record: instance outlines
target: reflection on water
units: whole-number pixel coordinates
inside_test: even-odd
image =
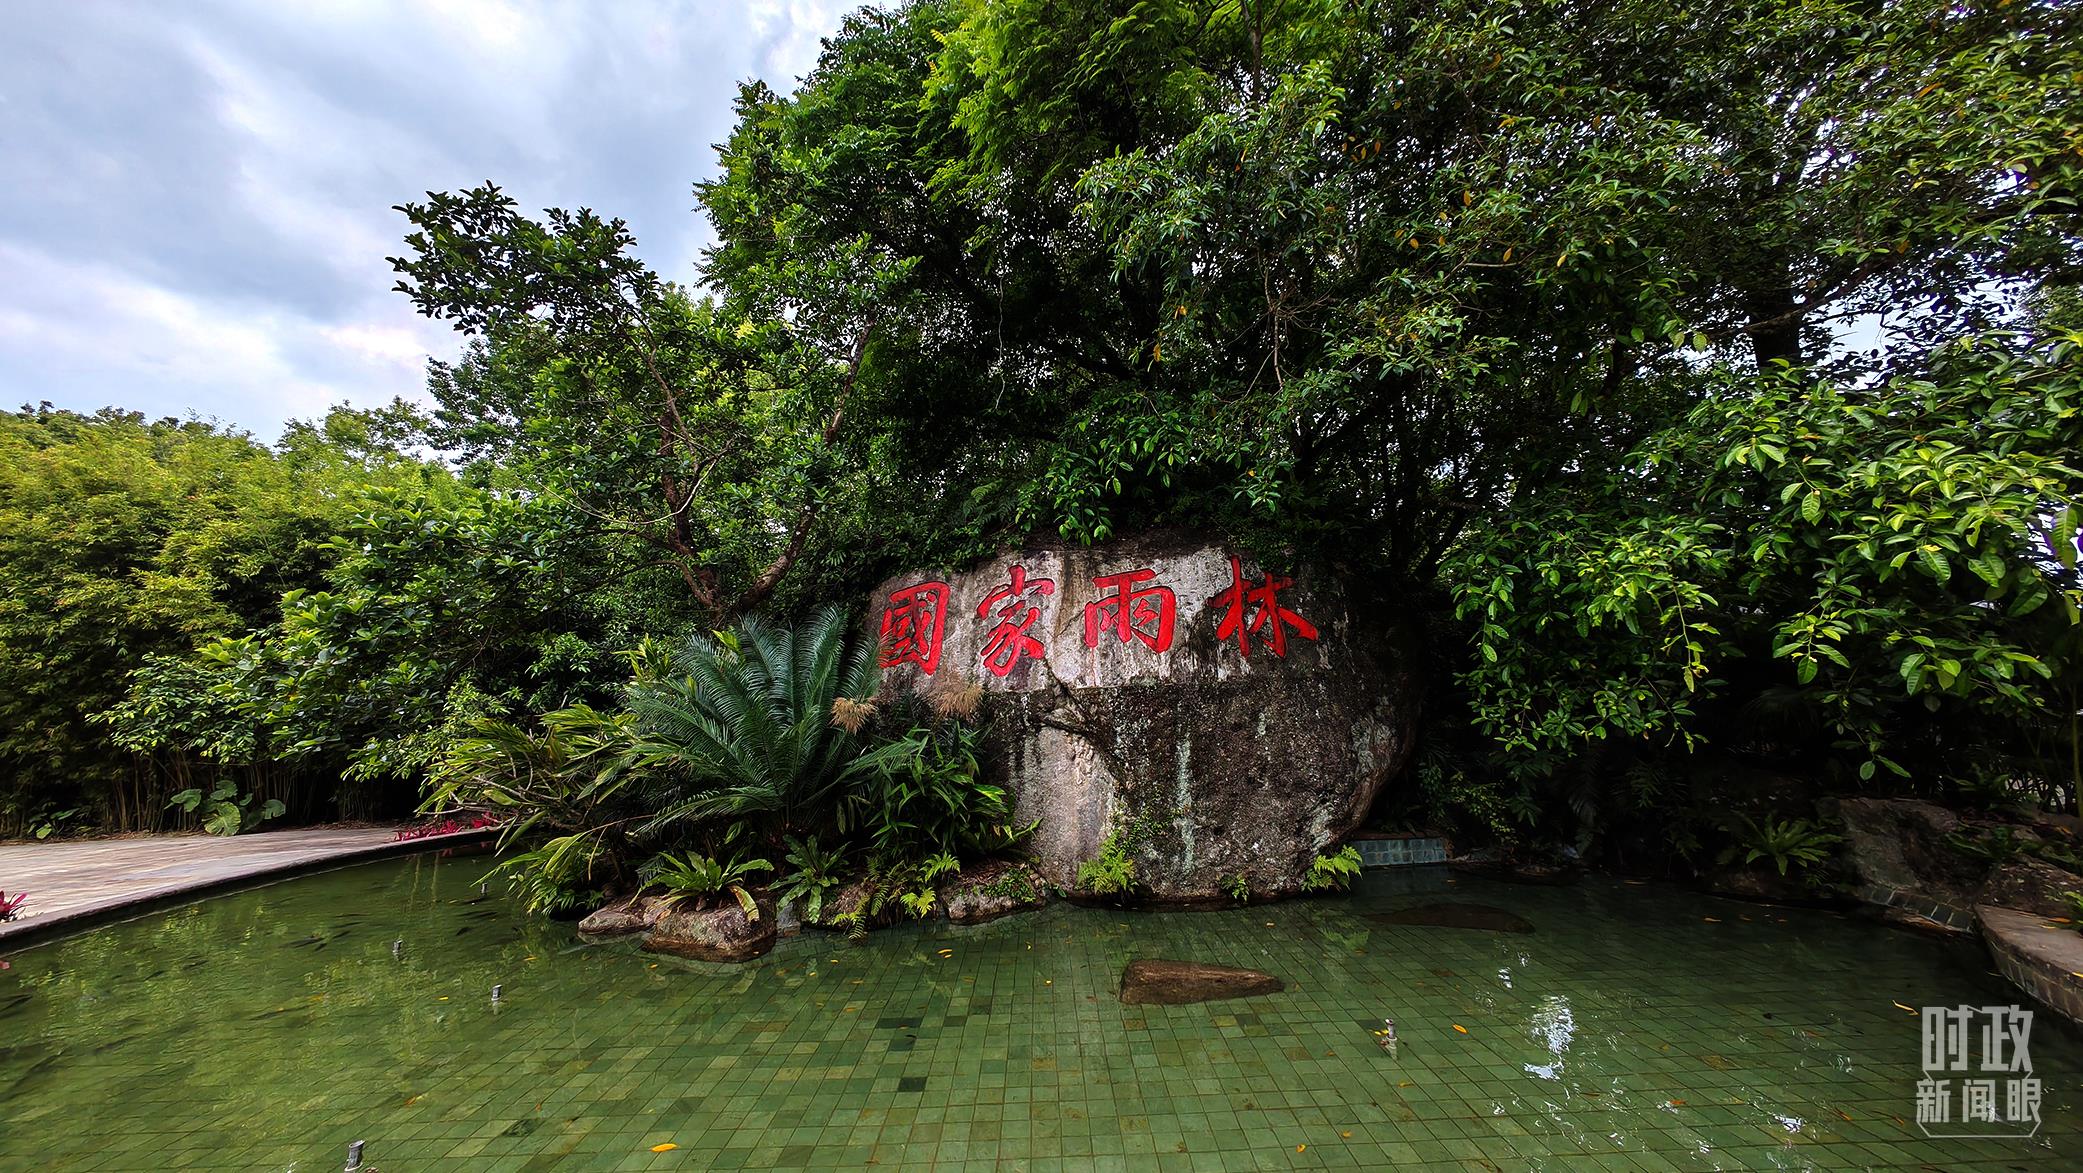
[[[1532,1035],[1544,1044],[1554,1061],[1546,1064],[1527,1063],[1523,1065],[1525,1071],[1544,1079],[1559,1079],[1563,1064],[1563,1056],[1575,1034],[1575,1022],[1567,1001],[1562,995],[1547,995],[1540,1001],[1529,1022]]]
[[[338,1167],[349,1140],[368,1139],[370,1164],[389,1170],[681,1162],[687,1168],[907,1167],[1036,1160],[1141,1167],[1184,1154],[1187,1167],[1474,1165],[1566,1169],[1623,1161],[1648,1168],[1802,1168],[2071,1160],[2083,1155],[2074,1095],[2083,1057],[2070,1033],[2042,1017],[2031,1038],[2049,1125],[2035,1142],[1924,1141],[1912,1126],[1918,1021],[1894,1005],[2010,1002],[1977,950],[1815,912],[1755,916],[1682,892],[1590,880],[1575,888],[1523,888],[1427,873],[1368,874],[1355,897],[1193,914],[1064,908],[978,927],[906,926],[854,944],[830,935],[795,938],[749,967],[704,966],[576,941],[569,926],[526,918],[478,885],[485,861],[420,858],[344,870],[218,899],[14,955],[0,978],[0,1168]],[[1113,988],[1125,960],[1139,955],[1248,966],[1288,980],[1282,995],[1180,1007],[1121,1006]],[[1533,933],[1371,919],[1402,908],[1479,904]]]

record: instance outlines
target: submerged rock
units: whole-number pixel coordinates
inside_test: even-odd
[[[1043,908],[1046,895],[1042,878],[1024,863],[1006,860],[991,860],[962,870],[956,877],[939,888],[940,902],[951,921],[962,924],[979,924],[1015,913]]]
[[[586,936],[620,936],[650,930],[669,910],[658,898],[642,896],[607,904],[585,916],[578,924],[577,931]]]
[[[1247,969],[1175,960],[1135,959],[1124,968],[1119,999],[1125,1004],[1175,1005],[1275,993],[1284,990],[1283,980],[1265,973]]]
[[[943,711],[981,712],[992,730],[981,753],[984,776],[1011,789],[1020,822],[1040,821],[1027,847],[1038,874],[1058,888],[1073,889],[1079,864],[1096,857],[1109,833],[1119,833],[1134,860],[1138,890],[1158,903],[1220,902],[1237,876],[1248,873],[1255,896],[1293,895],[1313,860],[1358,825],[1383,785],[1409,760],[1419,697],[1421,656],[1399,610],[1367,595],[1363,582],[1311,567],[1255,560],[1201,535],[1161,532],[1090,547],[1044,542],[1008,551],[972,569],[923,569],[884,581],[869,599],[868,633],[883,642],[884,691],[917,693]]]
[[[1414,906],[1389,912],[1368,915],[1366,919],[1379,924],[1397,926],[1452,927],[1516,933],[1532,933],[1535,927],[1533,923],[1514,913],[1490,906],[1450,902],[1441,902]]]
[[[771,950],[776,940],[778,919],[773,901],[763,893],[757,897],[758,919],[753,921],[734,900],[723,906],[701,910],[680,905],[665,914],[646,935],[641,945],[644,950],[699,960],[718,962],[738,962],[761,956]]]

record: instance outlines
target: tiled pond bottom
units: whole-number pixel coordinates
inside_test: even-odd
[[[2037,1140],[1922,1140],[1913,1123],[1919,1020],[1894,1005],[2012,1002],[1978,951],[1818,913],[1781,913],[1597,878],[1567,889],[1517,887],[1429,873],[1368,874],[1356,897],[1216,912],[1139,914],[1062,907],[973,929],[902,927],[856,945],[828,935],[789,940],[761,964],[728,970],[658,960],[623,946],[578,949],[568,926],[526,920],[475,887],[484,861],[419,859],[368,865],[225,898],[14,955],[0,978],[0,1169],[337,1169],[354,1138],[377,1169],[1092,1168],[1233,1169],[1414,1165],[1444,1169],[2047,1167],[2083,1164],[2077,1092],[2083,1049],[2043,1014],[2030,1042],[2048,1119]],[[1182,1007],[1120,1006],[1113,983],[1133,955],[1259,967],[1289,980],[1285,994]],[[1532,934],[1373,925],[1361,916],[1427,898],[1499,905],[1535,922]],[[1385,1015],[1396,1019],[1401,1042],[1391,1058],[1368,1032]]]

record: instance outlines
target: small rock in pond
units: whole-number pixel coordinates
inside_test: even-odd
[[[1125,1004],[1175,1005],[1280,992],[1284,987],[1282,980],[1271,975],[1248,969],[1172,960],[1135,959],[1128,962],[1122,977],[1120,1000]]]
[[[1502,932],[1527,933],[1535,931],[1532,922],[1506,910],[1484,905],[1448,902],[1418,905],[1385,913],[1370,914],[1367,919],[1379,924],[1399,926],[1421,926],[1467,928]]]
[[[757,898],[758,919],[749,919],[742,908],[734,902],[712,909],[676,907],[656,923],[644,938],[640,946],[647,951],[712,962],[742,962],[770,952],[777,937],[774,901],[763,895]]]

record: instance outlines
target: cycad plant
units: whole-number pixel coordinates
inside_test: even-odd
[[[697,830],[721,830],[727,842],[754,825],[769,839],[818,827],[829,820],[838,801],[852,783],[881,769],[880,752],[862,753],[857,733],[871,716],[879,673],[870,641],[849,638],[847,612],[827,606],[794,626],[747,616],[734,631],[695,636],[665,672],[637,680],[628,699],[641,731],[635,757],[644,768],[653,816],[642,826],[645,834],[672,840]]]
[[[455,741],[436,767],[422,812],[440,814],[469,810],[503,821],[499,844],[502,853],[523,843],[537,844],[531,850],[506,856],[497,867],[534,911],[553,911],[576,904],[588,891],[620,880],[628,826],[639,810],[630,800],[628,763],[634,742],[635,720],[627,714],[605,713],[583,705],[542,714],[539,732],[504,721],[478,722],[473,736]]]

